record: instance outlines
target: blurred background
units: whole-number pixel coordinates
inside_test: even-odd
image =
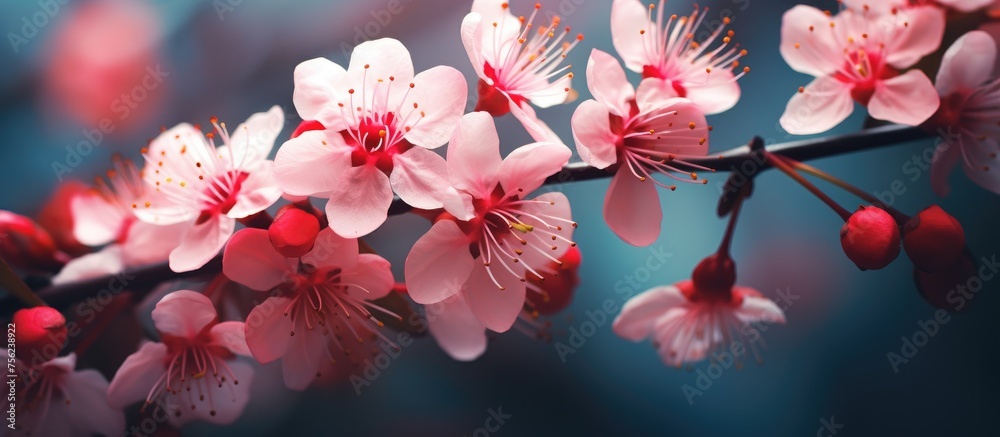
[[[725,224],[713,214],[725,172],[711,176],[708,186],[687,185],[661,194],[665,217],[661,239],[646,249],[621,242],[603,223],[601,208],[608,180],[564,184],[556,188],[569,196],[579,226],[575,237],[583,251],[582,284],[570,309],[552,319],[552,342],[539,341],[515,331],[494,337],[486,354],[472,364],[453,361],[428,337],[409,346],[359,394],[348,383],[297,394],[281,387],[279,366],[261,369],[254,400],[241,421],[226,428],[197,424],[183,430],[193,435],[337,434],[342,435],[477,435],[494,412],[508,416],[495,434],[731,435],[982,434],[995,427],[1000,375],[996,370],[998,281],[987,281],[963,314],[953,316],[906,362],[893,368],[887,356],[900,350],[936,312],[918,296],[912,281],[912,266],[903,255],[883,271],[860,272],[841,252],[840,218],[779,172],[761,175],[741,218],[734,245],[740,283],[757,288],[783,306],[789,323],[764,330],[760,366],[749,356],[743,369],[710,370],[707,361],[682,370],[664,367],[650,344],[632,344],[613,335],[609,318],[573,352],[561,357],[554,344],[564,342],[610,300],[620,307],[631,287],[635,292],[687,278],[696,262],[716,249]],[[319,55],[345,65],[352,47],[365,40],[392,36],[410,49],[417,72],[444,63],[465,72],[470,88],[469,111],[474,107],[475,75],[457,33],[469,0],[273,1],[35,0],[3,3],[0,24],[9,46],[0,49],[0,208],[33,215],[63,180],[89,181],[109,168],[113,152],[139,160],[139,149],[161,129],[185,121],[206,124],[211,115],[234,124],[277,103],[288,115],[283,139],[299,124],[291,102],[294,66]],[[791,71],[778,54],[781,14],[798,2],[789,0],[705,0],[709,22],[731,16],[737,41],[751,53],[744,61],[753,71],[740,81],[744,96],[733,110],[710,117],[713,152],[744,144],[756,134],[773,143],[795,140],[776,124],[790,95],[812,78]],[[924,160],[934,141],[929,140],[815,161],[815,165],[876,194],[900,180],[905,192],[887,201],[910,215],[936,202],[962,221],[972,252],[988,258],[1000,251],[998,198],[955,173],[951,195],[941,200],[932,194]],[[569,54],[581,100],[589,97],[583,73],[591,47],[614,53],[609,31],[610,0],[544,0],[541,12],[557,16],[587,38]],[[399,280],[406,251],[429,225],[417,216],[399,216],[369,238],[372,245],[392,262]],[[572,139],[569,124],[575,103],[537,111],[566,142]],[[498,120],[504,153],[531,140],[510,115]],[[865,123],[862,108],[830,134],[856,131]],[[667,13],[690,14],[689,2],[668,2]],[[851,210],[858,201],[831,188],[829,192]],[[514,14],[528,14],[532,4],[514,0]],[[835,0],[805,2],[836,11]],[[98,138],[93,132],[103,124],[112,128]]]

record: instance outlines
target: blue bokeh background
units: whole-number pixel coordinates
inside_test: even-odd
[[[763,173],[741,219],[733,248],[741,282],[775,299],[780,291],[797,297],[786,309],[788,323],[764,331],[763,365],[747,357],[744,369],[727,369],[690,402],[681,387],[692,386],[709,365],[701,362],[689,370],[664,368],[650,344],[632,344],[613,335],[609,320],[563,361],[554,346],[514,331],[494,337],[486,354],[474,363],[455,363],[427,337],[409,346],[358,396],[349,385],[297,394],[280,389],[280,369],[272,364],[261,371],[259,395],[241,422],[225,429],[199,424],[184,431],[201,434],[472,435],[499,408],[509,416],[497,435],[597,434],[602,435],[814,435],[833,417],[843,435],[889,434],[972,435],[994,429],[1000,380],[995,369],[997,282],[987,282],[966,313],[951,318],[910,361],[894,371],[888,360],[935,310],[918,297],[911,279],[912,266],[904,256],[882,271],[859,272],[840,252],[838,217],[779,172]],[[457,34],[469,1],[402,0],[386,24],[375,21],[389,5],[385,0],[355,1],[174,0],[150,3],[161,25],[156,52],[168,76],[146,117],[110,134],[69,176],[87,181],[107,169],[112,152],[139,159],[138,149],[163,126],[217,116],[234,124],[277,103],[290,114],[284,137],[298,124],[291,101],[293,69],[298,62],[321,55],[346,65],[344,47],[358,36],[398,38],[410,49],[417,72],[443,63],[462,70],[474,92],[474,74]],[[623,244],[603,223],[601,211],[607,180],[563,184],[558,188],[570,198],[579,228],[575,237],[583,251],[582,284],[569,311],[552,318],[554,342],[564,341],[609,300],[623,304],[622,285],[638,277],[637,291],[686,278],[696,263],[716,248],[725,224],[713,214],[724,173],[711,176],[708,186],[683,185],[675,192],[661,192],[665,217],[661,238],[648,249]],[[59,181],[51,165],[66,160],[66,146],[80,142],[82,129],[93,128],[60,108],[59,98],[46,90],[45,74],[52,62],[51,38],[90,2],[71,0],[18,52],[0,46],[0,208],[28,214],[36,212]],[[791,71],[778,54],[781,14],[798,2],[787,0],[719,0],[698,2],[711,8],[708,17],[732,16],[737,39],[751,53],[743,62],[754,70],[740,81],[744,96],[729,112],[711,117],[713,152],[737,146],[758,134],[771,143],[795,140],[776,124],[789,97],[811,78]],[[990,257],[999,250],[997,197],[955,173],[952,195],[941,200],[931,193],[928,172],[904,173],[904,168],[934,144],[929,140],[815,161],[815,165],[872,192],[882,192],[900,179],[907,190],[893,205],[910,214],[936,202],[963,222],[972,252]],[[589,98],[583,71],[591,47],[611,52],[609,0],[545,0],[542,11],[556,13],[587,38],[570,54],[581,99]],[[428,226],[420,217],[394,217],[369,240],[392,263],[399,280],[406,251]],[[22,18],[40,10],[36,0],[0,5],[0,31],[19,32]],[[538,111],[563,139],[571,140],[569,122],[575,103]],[[505,152],[530,141],[516,120],[509,116],[497,120]],[[831,134],[855,131],[864,123],[862,107]],[[667,12],[689,14],[689,3],[669,2]],[[832,197],[850,207],[858,201],[831,188]],[[658,253],[670,254],[658,269],[645,267]],[[528,13],[531,4],[513,0],[514,13]],[[808,1],[820,8],[837,9],[835,1]]]

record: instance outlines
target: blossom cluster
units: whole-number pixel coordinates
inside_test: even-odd
[[[566,56],[584,41],[557,17],[543,17],[537,3],[527,16],[516,16],[505,0],[474,0],[470,13],[454,26],[475,72],[476,107],[467,113],[469,81],[451,65],[415,72],[409,50],[399,39],[383,38],[356,45],[345,67],[322,57],[304,61],[295,68],[292,101],[301,122],[287,139],[281,137],[287,117],[279,106],[254,114],[233,129],[213,117],[207,130],[188,122],[164,130],[141,151],[143,164],[116,155],[112,169],[92,186],[58,199],[70,216],[57,223],[72,228],[73,250],[28,218],[0,210],[0,227],[17,238],[0,241],[0,252],[20,269],[51,272],[51,284],[63,285],[164,262],[175,273],[211,271],[211,263],[221,258],[221,272],[204,288],[163,285],[151,294],[156,306],[150,313],[157,338],[138,345],[109,381],[93,370],[76,370],[76,354],[16,363],[28,396],[20,400],[24,432],[46,435],[117,434],[126,426],[122,410],[141,402],[141,414],[164,412],[175,427],[196,419],[222,425],[237,420],[248,404],[257,365],[280,361],[284,386],[295,391],[347,379],[362,360],[384,346],[399,348],[383,328],[421,316],[438,345],[455,360],[469,361],[484,355],[490,335],[544,326],[537,319],[566,309],[577,286],[581,252],[573,238],[577,227],[567,195],[539,189],[570,162],[574,152],[534,110],[571,103],[578,95]],[[603,216],[608,227],[627,244],[646,247],[658,240],[664,220],[660,194],[708,181],[698,172],[711,172],[709,116],[732,109],[740,100],[740,79],[750,72],[728,18],[710,32],[696,37],[708,11],[697,6],[687,15],[670,14],[664,1],[614,0],[609,20],[615,53],[592,48],[584,71],[590,98],[577,104],[571,120],[572,144],[584,163],[613,175],[604,198]],[[936,192],[948,194],[947,173],[960,162],[971,180],[1000,194],[994,163],[1000,142],[1000,81],[994,73],[998,44],[983,30],[965,33],[945,51],[934,82],[916,64],[941,48],[949,7],[965,13],[987,6],[991,1],[930,2],[845,0],[837,13],[800,5],[783,14],[780,52],[791,68],[816,78],[793,95],[779,124],[791,134],[815,134],[833,129],[862,104],[871,118],[930,129],[958,129],[957,146],[937,151],[931,175]],[[705,258],[687,279],[650,289],[627,302],[613,324],[614,333],[633,342],[651,338],[664,364],[678,367],[707,358],[742,337],[751,323],[785,323],[784,311],[755,289],[736,285],[736,265],[729,251],[739,210],[750,193],[741,191],[729,207],[730,225],[717,252]],[[941,210],[929,210],[905,226],[902,244],[922,273],[957,264],[965,244],[960,224]],[[847,217],[842,236],[847,256],[861,268],[881,269],[899,254],[901,219],[874,210]],[[394,277],[390,261],[375,253],[363,239],[384,227],[391,209],[404,205],[431,223],[403,261],[403,278]],[[60,315],[33,308],[17,314],[40,335],[17,340],[28,348],[64,347],[47,332],[66,332]],[[533,140],[501,157],[501,137],[493,120],[510,112]],[[219,295],[234,287],[253,291],[257,297],[232,310]],[[764,152],[773,165],[794,174],[802,164]],[[944,261],[938,242],[952,242]]]

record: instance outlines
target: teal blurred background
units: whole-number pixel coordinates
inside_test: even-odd
[[[665,368],[649,344],[634,344],[615,337],[608,320],[563,362],[555,347],[611,300],[620,308],[627,286],[640,290],[685,279],[697,262],[716,248],[725,224],[713,214],[725,172],[711,176],[708,186],[687,185],[661,195],[665,216],[661,238],[649,248],[636,248],[619,241],[603,222],[601,210],[607,180],[559,185],[570,199],[579,227],[575,237],[583,251],[582,284],[570,309],[552,319],[553,342],[538,341],[514,331],[494,337],[486,354],[474,363],[453,362],[427,337],[407,347],[359,396],[349,384],[297,394],[280,388],[280,367],[266,365],[258,378],[257,397],[240,423],[224,428],[196,424],[184,431],[201,434],[473,435],[498,408],[508,417],[495,435],[597,434],[604,435],[801,435],[926,434],[966,435],[994,433],[1000,378],[995,370],[998,344],[996,282],[987,282],[966,313],[952,317],[897,373],[888,360],[935,310],[918,297],[911,279],[912,266],[903,255],[885,270],[861,272],[841,254],[838,216],[777,171],[762,174],[740,222],[734,248],[740,281],[785,304],[788,324],[765,330],[762,366],[745,356],[746,366],[697,383],[710,367],[704,361],[687,370]],[[361,40],[393,36],[409,47],[417,72],[443,63],[462,70],[474,94],[475,76],[457,33],[470,2],[447,0],[299,1],[240,0],[123,2],[62,0],[67,2],[3,2],[0,24],[11,47],[0,47],[0,208],[31,215],[64,177],[89,181],[109,167],[113,152],[139,160],[138,150],[163,127],[186,121],[206,123],[211,115],[234,124],[277,103],[289,114],[284,139],[299,122],[291,102],[295,64],[320,55],[345,65],[350,48]],[[790,95],[811,79],[791,70],[778,55],[781,14],[798,2],[786,0],[707,0],[709,21],[728,15],[753,72],[741,80],[741,102],[725,114],[710,116],[712,151],[726,150],[759,135],[771,143],[795,140],[776,124]],[[911,214],[936,202],[963,222],[972,252],[989,258],[999,251],[997,197],[955,173],[951,197],[939,199],[930,192],[929,173],[911,171],[932,140],[820,160],[812,163],[873,193],[886,191],[896,179],[907,191],[894,199],[894,206]],[[541,11],[556,14],[587,38],[569,55],[581,100],[588,98],[584,69],[591,47],[612,53],[609,0],[544,0]],[[406,251],[429,225],[417,216],[393,217],[369,242],[392,262],[399,280]],[[116,128],[77,161],[66,154],[107,116]],[[569,123],[575,103],[538,111],[564,140],[572,140]],[[504,152],[531,141],[516,120],[509,116],[498,120]],[[165,74],[140,102],[121,102],[120,94],[134,89],[157,64]],[[53,4],[60,6],[30,38],[23,22]],[[830,135],[860,130],[865,113],[860,109]],[[668,2],[668,13],[690,14],[689,2]],[[834,198],[853,209],[858,200],[831,189]],[[531,2],[511,1],[514,14],[530,12]],[[838,9],[835,0],[807,2],[824,9]],[[701,395],[685,394],[684,385],[701,389]],[[52,164],[66,164],[70,172],[58,172]]]

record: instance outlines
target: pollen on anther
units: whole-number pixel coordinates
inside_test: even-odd
[[[689,128],[693,130],[694,129],[696,128],[696,123],[694,122],[690,122],[688,125]]]

